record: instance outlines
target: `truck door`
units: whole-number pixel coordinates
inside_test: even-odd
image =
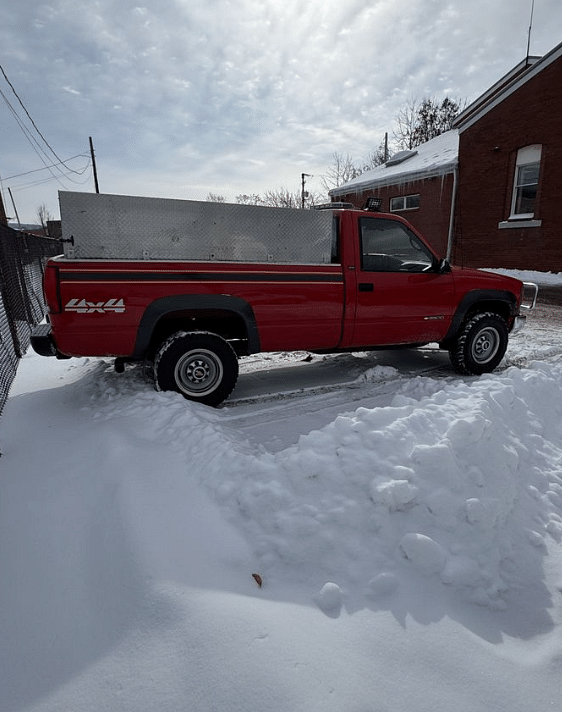
[[[352,345],[361,346],[426,343],[438,341],[445,335],[451,319],[454,307],[454,282],[451,272],[439,273],[437,269],[436,258],[418,236],[403,223],[390,218],[360,217],[358,227],[358,261],[356,265],[356,311]]]

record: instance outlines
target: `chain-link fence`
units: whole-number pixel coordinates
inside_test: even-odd
[[[8,391],[15,376],[19,360],[24,355],[30,344],[31,329],[43,319],[45,309],[42,291],[42,279],[45,262],[49,257],[62,252],[61,242],[54,239],[19,233],[0,223],[0,415],[8,396]]]

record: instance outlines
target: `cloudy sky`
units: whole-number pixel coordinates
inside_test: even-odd
[[[387,130],[391,138],[397,114],[409,101],[427,96],[473,100],[525,57],[532,0],[260,0],[5,0],[0,5],[0,97],[0,179],[7,214],[13,215],[10,187],[21,222],[36,222],[37,207],[43,203],[54,217],[58,217],[58,190],[93,191],[88,136],[93,138],[101,192],[204,200],[210,191],[234,201],[236,195],[280,188],[299,189],[301,172],[312,174],[307,187],[319,192],[335,151],[361,159],[381,143]],[[559,0],[535,0],[530,53],[542,56],[562,41],[562,5]],[[65,165],[46,169],[61,158]]]

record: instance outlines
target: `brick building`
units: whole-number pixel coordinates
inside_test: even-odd
[[[483,267],[498,267],[558,272],[562,270],[562,232],[559,221],[562,196],[562,48],[561,44],[541,58],[528,58],[487,92],[465,109],[455,122],[459,132],[459,176],[456,206],[456,222],[452,258],[455,263]]]
[[[386,163],[331,191],[332,200],[344,200],[360,206],[370,194],[383,198],[382,211],[398,212],[422,232],[440,255],[450,255],[454,263],[466,266],[510,268],[562,272],[562,233],[557,220],[562,199],[562,51],[561,43],[542,58],[528,57],[464,110],[457,119],[453,130],[408,152],[401,152]]]

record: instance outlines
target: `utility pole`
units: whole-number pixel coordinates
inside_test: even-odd
[[[301,206],[303,210],[305,206],[305,199],[307,195],[305,191],[305,178],[308,177],[314,177],[310,174],[302,173],[301,176],[302,181],[301,200]]]
[[[527,49],[526,58],[526,62],[527,64],[529,59],[530,53],[530,47],[532,27],[534,7],[534,0],[532,0],[530,18],[528,33]]]
[[[0,192],[0,224],[7,226],[8,226],[8,218],[6,213],[3,198],[1,190]]]
[[[95,158],[92,137],[89,137],[89,141],[91,157],[92,162],[94,179],[95,187],[95,192],[99,195],[99,188]]]
[[[15,203],[12,193],[11,188],[8,187],[8,190],[14,210],[19,229],[20,229],[21,231],[22,227],[19,217]]]

